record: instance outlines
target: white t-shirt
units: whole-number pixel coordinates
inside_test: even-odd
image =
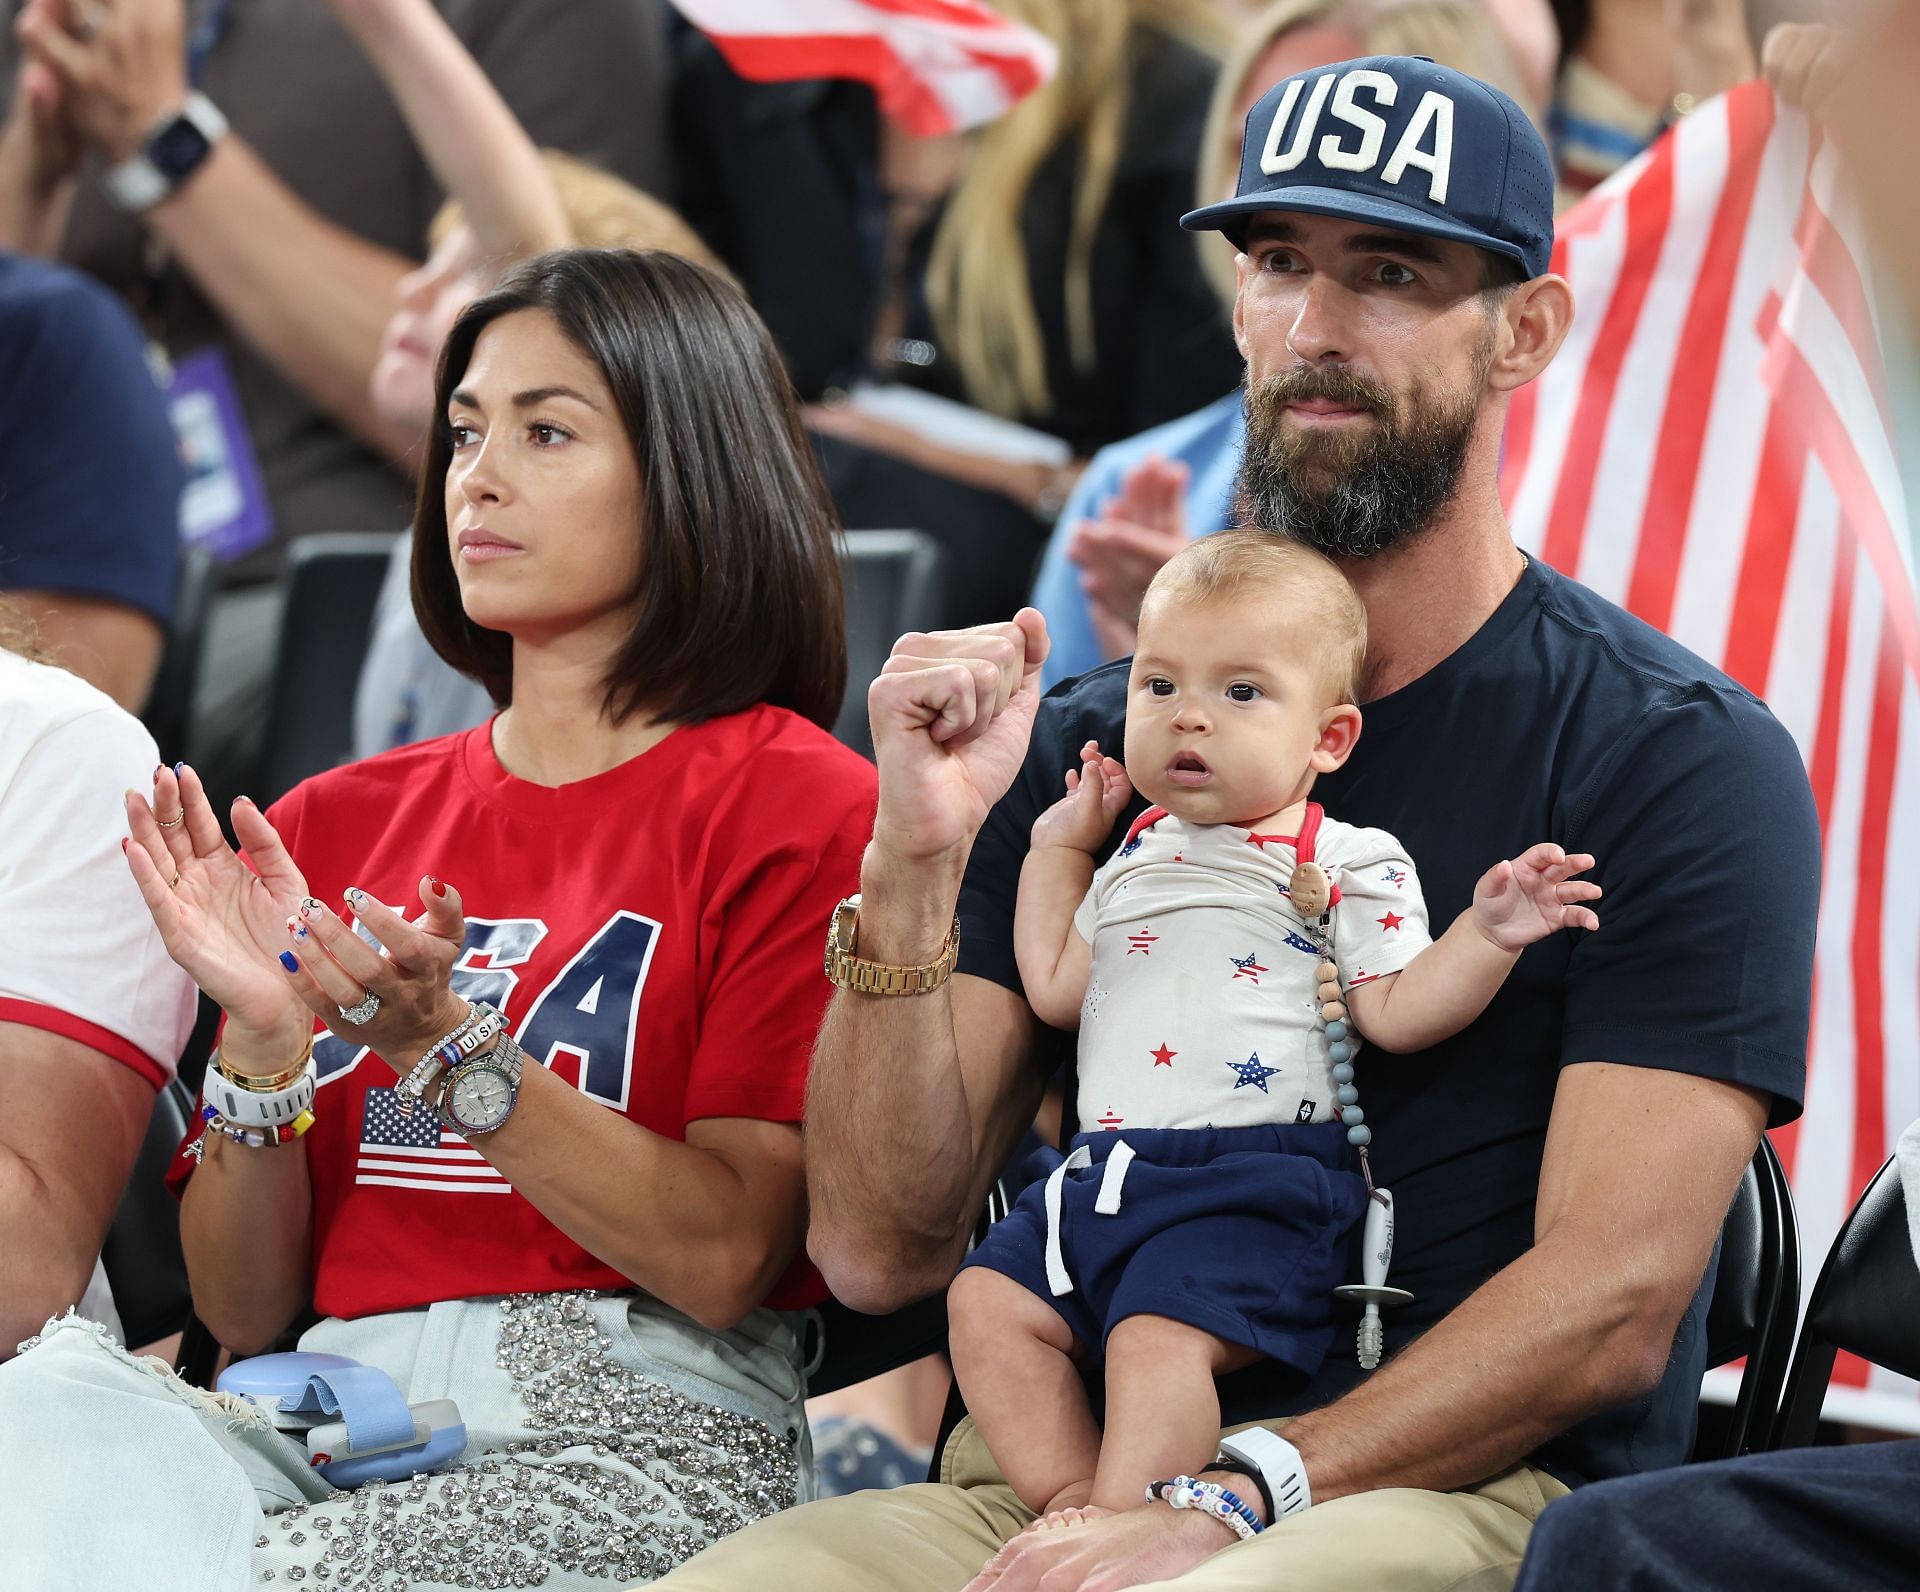
[[[1333,1120],[1337,1116],[1326,1033],[1318,1015],[1315,970],[1323,958],[1287,894],[1296,859],[1294,837],[1265,836],[1232,825],[1191,825],[1153,810],[1096,876],[1075,917],[1075,927],[1092,948],[1092,969],[1078,1036],[1080,1128],[1219,1128]],[[1392,835],[1324,819],[1313,852],[1340,894],[1331,919],[1332,955],[1344,989],[1399,971],[1430,943],[1425,906],[1413,867]]]
[[[83,1042],[134,1071],[156,1089],[170,1080],[193,1023],[196,998],[191,980],[168,956],[122,855],[125,789],[149,790],[159,753],[144,726],[101,692],[67,672],[0,651],[0,1020],[46,1030]],[[105,1296],[97,1268],[88,1303]]]

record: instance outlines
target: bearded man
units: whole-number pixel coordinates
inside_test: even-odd
[[[1386,1316],[1388,1360],[1372,1373],[1338,1351],[1305,1383],[1258,1366],[1221,1384],[1233,1451],[1209,1478],[1246,1499],[1263,1530],[1245,1540],[1212,1515],[1155,1501],[1085,1525],[1021,1534],[1031,1519],[964,1421],[942,1454],[942,1482],[814,1504],[746,1529],[666,1578],[667,1589],[1094,1589],[1167,1584],[1204,1591],[1507,1587],[1540,1510],[1586,1481],[1682,1462],[1690,1449],[1719,1226],[1762,1129],[1800,1110],[1818,879],[1816,818],[1798,752],[1761,703],[1701,660],[1515,547],[1497,496],[1497,460],[1510,394],[1547,367],[1574,308],[1565,282],[1549,273],[1552,184],[1545,148],[1520,109],[1489,86],[1419,59],[1369,57],[1282,81],[1249,114],[1237,197],[1186,217],[1240,247],[1235,329],[1247,364],[1248,441],[1241,490],[1248,521],[1329,552],[1361,592],[1370,618],[1361,737],[1349,762],[1315,787],[1329,814],[1398,835],[1418,863],[1432,916],[1450,922],[1488,862],[1544,838],[1595,855],[1609,913],[1599,933],[1532,946],[1481,1019],[1453,1039],[1415,1056],[1359,1058],[1375,1174],[1397,1197],[1392,1280],[1415,1297]],[[1014,960],[1014,902],[1029,831],[1089,739],[1119,751],[1129,666],[1111,663],[1038,698],[1045,625],[1030,609],[1003,626],[902,638],[869,695],[882,797],[858,897],[835,914],[836,994],[815,1055],[807,1122],[812,1254],[840,1299],[883,1312],[944,1288],[965,1251],[975,1216],[1065,1047],[1027,1006]]]

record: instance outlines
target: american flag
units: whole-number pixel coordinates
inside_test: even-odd
[[[1058,61],[1055,45],[1032,29],[1003,17],[981,0],[672,0],[678,10],[713,41],[737,73],[758,82],[825,77],[851,78],[872,86],[885,113],[918,137],[960,131],[993,121],[1052,76]]]
[[[1763,697],[1796,739],[1806,761],[1823,829],[1824,859],[1805,1116],[1774,1136],[1796,1194],[1809,1284],[1851,1204],[1920,1108],[1920,652],[1911,545],[1864,250],[1831,147],[1803,115],[1778,108],[1768,88],[1752,83],[1704,106],[1562,219],[1553,264],[1572,284],[1579,307],[1569,339],[1547,374],[1517,397],[1510,419],[1502,493],[1522,545],[1658,626]],[[1920,1431],[1916,1384],[1843,1355],[1826,1408],[1836,1418]]]
[[[365,1097],[362,1132],[355,1184],[462,1193],[511,1193],[507,1180],[461,1137],[446,1130],[431,1111],[416,1108],[411,1115],[402,1114],[396,1089],[370,1088]]]

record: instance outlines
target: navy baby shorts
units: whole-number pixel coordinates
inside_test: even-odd
[[[1332,1288],[1350,1280],[1348,1233],[1366,1209],[1366,1183],[1353,1169],[1344,1126],[1337,1123],[1210,1129],[1123,1130],[1080,1134],[1053,1174],[1030,1185],[964,1264],[991,1268],[1019,1282],[1058,1311],[1079,1343],[1098,1353],[1115,1324],[1133,1314],[1154,1314],[1180,1321],[1312,1375],[1332,1344]]]

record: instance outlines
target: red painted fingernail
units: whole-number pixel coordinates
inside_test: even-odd
[[[124,855],[127,851],[130,843],[130,838],[121,838],[120,845]]]

